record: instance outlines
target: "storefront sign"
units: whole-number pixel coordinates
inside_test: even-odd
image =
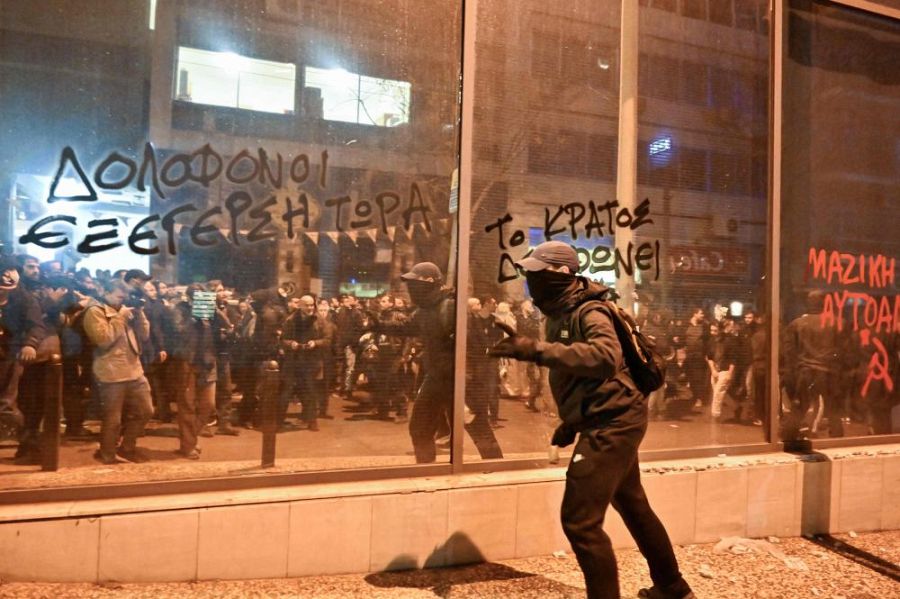
[[[748,270],[748,260],[746,251],[739,248],[699,246],[670,246],[669,251],[669,260],[670,272],[685,275],[733,276],[746,274]]]

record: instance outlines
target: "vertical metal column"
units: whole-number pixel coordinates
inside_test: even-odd
[[[457,277],[454,395],[451,454],[452,472],[457,473],[462,472],[463,463],[464,418],[466,385],[466,361],[468,284],[470,279],[469,266],[473,157],[473,135],[476,19],[478,4],[477,0],[463,0],[462,72],[461,91],[461,123],[459,177]]]
[[[620,83],[618,133],[617,170],[616,197],[621,207],[631,210],[636,206],[638,117],[638,71],[639,5],[636,1],[623,0],[621,4],[620,61],[619,79]],[[624,307],[631,308],[634,285],[633,276],[627,277],[617,277],[616,290],[623,299],[619,301]],[[633,240],[633,232],[628,228],[616,228],[615,245],[622,255],[627,255],[628,246]]]
[[[59,466],[60,426],[62,391],[62,362],[60,354],[52,354],[46,365],[46,378],[43,382],[44,403],[43,420],[41,435],[41,471],[57,471]]]
[[[771,47],[770,120],[771,124],[769,145],[770,151],[769,185],[770,191],[769,205],[768,274],[769,303],[767,317],[769,346],[768,383],[768,406],[769,414],[767,432],[769,443],[778,442],[781,395],[778,369],[779,361],[781,306],[780,292],[781,228],[781,183],[782,171],[781,150],[783,130],[783,96],[783,62],[785,38],[784,27],[785,0],[770,0],[769,8],[772,24]]]
[[[263,440],[261,458],[261,468],[273,467],[275,462],[277,429],[280,423],[277,422],[277,406],[279,399],[279,369],[277,361],[273,360],[266,363],[262,376],[262,382],[260,386],[261,413]]]

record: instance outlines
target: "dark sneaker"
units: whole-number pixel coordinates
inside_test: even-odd
[[[682,592],[678,592],[674,594],[660,590],[658,587],[654,586],[653,587],[640,589],[638,593],[638,598],[643,599],[696,599],[695,595],[692,591],[688,590],[686,594]]]
[[[115,455],[111,457],[104,456],[99,449],[94,452],[93,457],[96,460],[104,464],[109,465],[117,465],[123,462]]]
[[[307,429],[310,431],[317,432],[320,430],[316,420],[310,420]]]
[[[198,448],[196,448],[186,451],[178,449],[175,453],[184,458],[191,460],[199,460],[200,456],[200,452]]]
[[[217,435],[234,436],[238,436],[241,432],[230,426],[221,426],[217,428],[215,434]]]
[[[149,457],[140,452],[136,449],[132,450],[127,450],[120,448],[116,452],[118,457],[128,462],[135,463],[144,463],[149,461]]]

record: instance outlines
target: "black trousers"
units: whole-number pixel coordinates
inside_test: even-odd
[[[81,362],[77,356],[64,356],[62,363],[63,391],[63,409],[67,432],[73,432],[82,428],[85,419],[86,399],[86,389],[90,388],[91,382],[84,374]]]
[[[835,396],[836,377],[830,372],[800,367],[797,372],[796,397],[789,421],[793,427],[802,428],[815,426],[820,418],[824,415],[828,420],[830,436],[835,437],[843,436],[843,424],[841,420],[842,413],[840,403]],[[812,407],[812,423],[806,416],[808,409]],[[819,397],[822,401],[822,410],[820,411]]]
[[[25,366],[19,382],[18,397],[18,405],[24,415],[24,426],[19,438],[21,450],[39,450],[41,424],[44,417],[44,407],[46,399],[46,380],[49,375],[47,362],[35,362]]]
[[[300,419],[306,422],[317,421],[320,405],[324,402],[325,394],[325,380],[317,377],[317,372],[308,368],[302,368],[286,362],[282,367],[282,377],[278,408],[278,420],[279,424],[283,423],[290,403],[296,394],[299,398],[302,409]]]
[[[648,564],[654,585],[676,596],[684,595],[691,589],[681,576],[671,543],[663,525],[651,508],[641,483],[637,451],[648,425],[644,422],[639,424],[586,431],[580,435],[567,471],[566,486],[561,511],[563,529],[572,546],[584,576],[588,599],[620,598],[616,561],[610,539],[603,529],[606,511],[610,503],[618,511]]]
[[[230,428],[233,399],[232,401],[232,374],[230,354],[226,352],[219,352],[217,356],[216,366],[217,372],[215,401],[217,418],[218,422],[217,428],[222,429]]]
[[[453,400],[453,384],[451,379],[437,378],[426,375],[416,397],[409,422],[409,430],[417,463],[431,463],[436,461],[435,435],[444,421],[452,414]],[[502,459],[502,452],[487,418],[487,410],[476,410],[476,418],[465,427],[483,459]]]

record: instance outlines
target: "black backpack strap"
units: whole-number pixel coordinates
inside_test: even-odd
[[[608,301],[598,300],[589,300],[577,306],[573,311],[570,318],[571,341],[585,341],[583,333],[582,322],[584,315],[593,310],[602,311],[609,316],[618,335],[618,331],[615,325],[615,318],[611,311],[611,307],[607,305]]]

